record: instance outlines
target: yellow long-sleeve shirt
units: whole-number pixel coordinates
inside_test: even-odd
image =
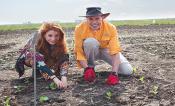
[[[102,24],[99,30],[95,31],[91,30],[89,27],[87,22],[85,21],[76,26],[74,34],[75,46],[75,50],[76,60],[86,60],[86,59],[83,49],[83,41],[87,38],[92,37],[98,40],[100,44],[100,48],[108,48],[110,53],[110,55],[116,54],[121,51],[120,43],[119,42],[118,38],[118,34],[115,26],[108,22],[103,20],[102,23]]]

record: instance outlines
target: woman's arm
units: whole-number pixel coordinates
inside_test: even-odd
[[[61,80],[63,83],[65,88],[66,86],[67,88],[68,83],[67,82],[67,77],[69,65],[69,56],[70,55],[66,54],[62,57],[64,58],[61,65],[60,66],[60,72]]]
[[[47,80],[51,79],[56,84],[58,88],[64,88],[63,83],[62,81],[57,78],[54,74],[54,70],[50,69],[45,63],[44,60],[44,56],[41,54],[37,52],[36,53],[35,55],[36,59],[36,71],[39,71],[44,79]],[[30,60],[32,61],[29,62],[30,66],[33,66],[33,59],[32,59],[34,56],[34,55],[32,52],[31,54],[27,54],[31,56],[31,59]]]

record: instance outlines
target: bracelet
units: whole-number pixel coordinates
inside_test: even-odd
[[[52,80],[57,77],[55,76],[52,78]]]

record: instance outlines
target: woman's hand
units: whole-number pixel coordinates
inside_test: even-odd
[[[54,83],[58,86],[56,87],[63,89],[61,88],[65,88],[64,87],[62,80],[61,82],[57,77],[53,79]]]
[[[51,79],[53,79],[54,83],[58,86],[57,87],[62,89],[67,88],[67,78],[65,79],[64,77],[62,81],[62,78],[60,81],[56,76],[52,76]]]
[[[62,82],[64,86],[64,88],[67,88],[68,84],[67,81],[67,77],[66,76],[62,76],[61,79]]]

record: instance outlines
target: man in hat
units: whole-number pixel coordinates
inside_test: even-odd
[[[84,68],[84,73],[83,77],[85,81],[91,82],[95,80],[96,77],[94,68],[95,66],[94,61],[100,59],[105,61],[111,65],[112,69],[109,75],[108,76],[106,83],[110,85],[114,85],[119,83],[119,81],[118,74],[131,75],[132,73],[132,67],[127,60],[121,53],[121,49],[118,38],[118,34],[115,26],[108,22],[104,20],[110,13],[107,13],[103,14],[100,7],[89,7],[86,12],[86,16],[82,16],[87,18],[87,19],[75,27],[75,54],[77,62],[80,67]]]

